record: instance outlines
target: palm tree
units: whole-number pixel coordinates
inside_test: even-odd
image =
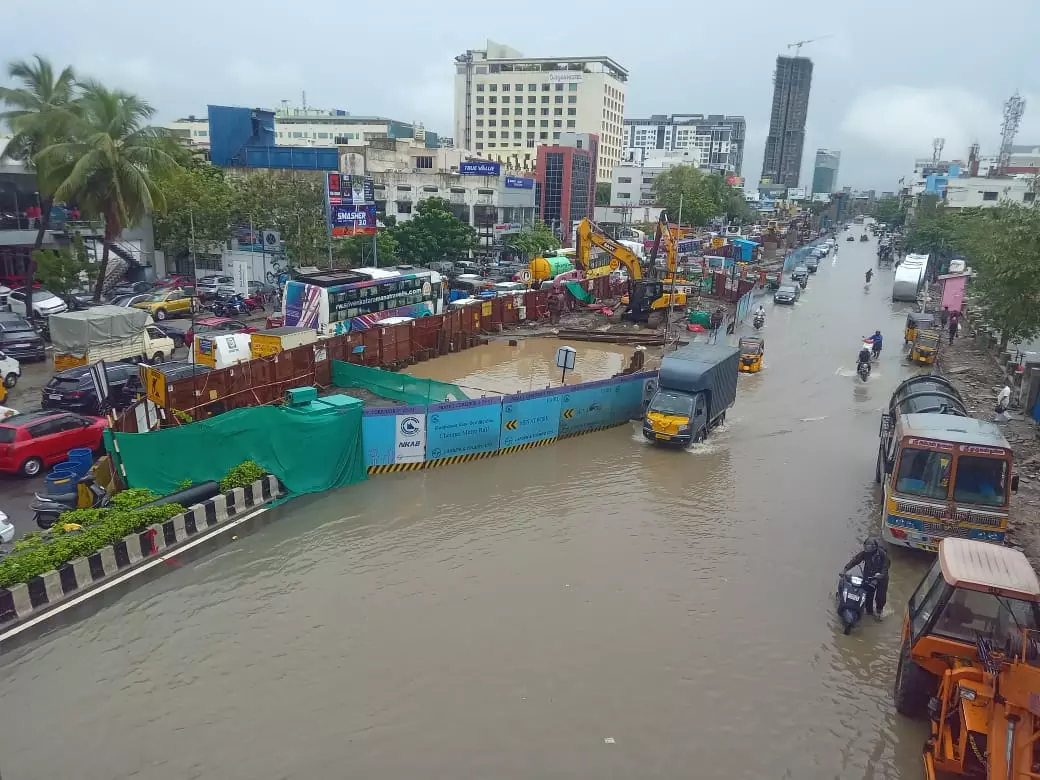
[[[28,167],[35,169],[41,214],[33,250],[40,250],[49,225],[55,185],[53,172],[36,161],[37,154],[44,148],[62,140],[67,123],[67,111],[74,97],[75,77],[72,67],[66,67],[56,76],[50,61],[38,55],[31,61],[18,61],[10,63],[7,68],[8,77],[22,83],[21,88],[0,88],[0,100],[6,104],[8,109],[0,114],[0,121],[6,122],[13,136],[0,157],[19,160]],[[35,274],[35,260],[30,260],[26,273],[25,291],[26,299],[26,313],[32,317],[32,292]]]
[[[60,199],[74,198],[85,211],[99,214],[105,221],[102,256],[93,299],[99,301],[104,287],[111,246],[125,228],[134,224],[150,212],[165,210],[164,196],[152,175],[179,164],[166,150],[165,131],[145,125],[155,112],[149,104],[132,94],[119,90],[110,90],[95,81],[80,83],[81,93],[73,110],[66,112],[70,123],[69,140],[48,146],[35,155],[36,165],[54,166],[58,183],[53,194]]]

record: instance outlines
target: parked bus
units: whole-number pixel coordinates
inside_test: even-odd
[[[908,254],[895,270],[892,293],[892,301],[916,301],[924,283],[926,270],[930,255],[924,254]]]
[[[444,304],[441,274],[428,269],[408,266],[385,268],[360,268],[347,271],[330,271],[306,276],[286,282],[283,301],[284,326],[313,327],[323,334],[336,335],[370,328],[388,317],[422,317],[443,313]]]
[[[940,376],[923,374],[906,379],[893,393],[887,413],[883,413],[875,477],[883,486],[882,537],[891,544],[935,552],[942,538],[957,537],[1002,544],[1007,532],[1011,493],[1018,489],[1018,477],[1013,474],[1013,451],[995,423],[969,417],[960,395],[948,380]]]

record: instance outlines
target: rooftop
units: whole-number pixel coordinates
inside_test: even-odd
[[[1040,583],[1035,572],[1021,551],[986,542],[954,538],[946,538],[940,544],[939,559],[943,576],[949,584],[955,587],[975,587],[979,589],[996,589],[1007,595],[1034,598],[1040,596]]]
[[[936,439],[953,443],[984,446],[997,448],[1010,449],[1009,444],[996,424],[988,421],[951,414],[918,413],[904,415],[901,419],[906,435]]]

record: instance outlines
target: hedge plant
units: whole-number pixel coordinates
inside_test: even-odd
[[[138,509],[141,505],[156,499],[157,495],[146,489],[130,489],[115,495],[109,507],[71,510],[62,514],[46,539],[39,533],[28,534],[16,543],[14,552],[0,562],[0,588],[26,582],[31,578],[56,569],[73,559],[92,555],[99,550],[149,526],[161,523],[185,511],[183,506],[172,504]],[[67,524],[78,524],[83,530],[65,528]]]
[[[247,460],[228,471],[220,483],[220,491],[225,492],[240,487],[244,487],[266,476],[267,470],[252,460]]]

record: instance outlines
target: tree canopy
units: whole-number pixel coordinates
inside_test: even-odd
[[[899,198],[891,197],[893,198],[882,198],[875,201],[872,215],[879,222],[888,225],[901,225],[905,223],[906,216],[906,212]]]
[[[654,179],[653,190],[658,205],[664,208],[671,220],[681,219],[683,223],[701,227],[715,217],[724,216],[729,219],[747,220],[752,217],[751,211],[740,191],[730,186],[721,175],[704,173],[691,165],[677,165],[667,169]]]
[[[532,226],[523,228],[520,232],[506,236],[504,242],[508,246],[524,254],[529,258],[538,257],[558,248],[560,244],[559,240],[547,225],[540,221],[536,221]]]
[[[55,250],[45,249],[35,250],[33,255],[37,268],[36,275],[43,287],[59,295],[67,295],[85,282],[90,283],[94,281],[98,268],[96,264],[89,262],[82,238],[77,236],[70,246],[64,246]]]
[[[188,255],[192,250],[191,240],[194,233],[196,251],[209,251],[231,238],[236,191],[227,180],[223,170],[207,163],[188,167],[175,167],[157,179],[167,207],[165,213],[155,215],[154,222],[156,241],[171,257]]]
[[[477,246],[477,235],[473,228],[460,220],[451,212],[449,203],[441,198],[429,198],[419,201],[414,218],[395,226],[393,233],[398,245],[398,256],[407,262],[424,265],[437,261],[458,259]]]

